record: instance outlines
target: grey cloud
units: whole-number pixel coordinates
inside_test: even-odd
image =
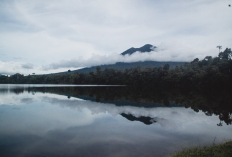
[[[112,52],[121,52],[133,46],[138,47],[144,44],[150,43],[154,43],[179,41],[178,47],[185,47],[184,49],[178,48],[177,49],[171,48],[156,56],[150,57],[154,60],[190,61],[195,58],[188,57],[187,55],[202,58],[205,54],[215,56],[213,49],[216,45],[221,44],[225,47],[230,46],[231,36],[232,32],[230,16],[231,10],[224,1],[208,0],[182,1],[184,0],[168,1],[146,1],[148,2],[128,0],[123,1],[113,0],[109,1],[101,0],[92,1],[86,0],[85,2],[71,0],[67,2],[58,0],[54,3],[53,1],[0,1],[0,16],[4,18],[0,18],[0,51],[6,53],[9,58],[4,57],[7,62],[15,55],[26,56],[32,62],[41,66],[45,64],[50,64],[43,67],[44,70],[74,67],[80,67],[112,63],[133,60],[126,57],[122,58],[117,55],[115,60],[107,56]],[[133,61],[140,60],[140,57],[135,55]],[[91,58],[91,52],[99,55]],[[142,56],[141,60],[146,60],[149,56]],[[59,60],[64,59],[64,61]]]
[[[17,73],[23,73],[21,72],[25,69],[21,67],[23,66],[22,65],[26,64],[25,63],[17,62],[9,61],[11,62],[4,62],[0,61],[0,73],[3,74],[9,75]]]
[[[21,67],[25,69],[33,69],[34,67],[35,66],[31,63],[24,63],[26,64],[22,64]]]

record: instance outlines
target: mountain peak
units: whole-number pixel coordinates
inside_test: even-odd
[[[145,45],[139,48],[137,48],[131,47],[131,48],[127,50],[120,54],[123,55],[129,54],[130,55],[136,52],[137,51],[142,52],[140,53],[155,51],[153,50],[157,47],[150,44],[145,44]]]

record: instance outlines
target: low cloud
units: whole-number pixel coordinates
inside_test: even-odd
[[[89,67],[99,65],[110,64],[114,64],[117,62],[127,62],[148,61],[183,61],[187,62],[191,61],[196,58],[203,59],[205,56],[210,55],[216,56],[217,52],[216,48],[204,47],[206,48],[198,47],[183,46],[179,47],[177,45],[179,44],[175,43],[163,43],[159,45],[158,44],[156,51],[153,51],[149,53],[144,53],[136,52],[131,55],[126,55],[124,56],[119,54],[113,53],[109,55],[104,55],[92,54],[92,56],[86,59],[84,58],[79,58],[68,60],[62,60],[58,62],[52,63],[48,65],[43,66],[42,70],[47,70],[63,68],[70,68]],[[216,52],[214,53],[211,52]]]
[[[24,63],[26,64],[22,64],[21,67],[25,69],[33,69],[34,67],[35,66],[31,63]]]
[[[8,74],[17,73],[18,72],[18,68],[21,67],[21,63],[17,62],[11,62],[13,61],[9,62],[4,62],[0,61],[0,73],[3,74]]]
[[[30,73],[32,72],[30,70],[34,68],[34,65],[30,63],[17,62],[9,61],[11,62],[6,62],[0,61],[0,74],[10,75],[13,74],[18,73],[25,74],[25,72]]]

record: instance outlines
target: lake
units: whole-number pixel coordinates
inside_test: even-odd
[[[68,156],[129,156],[165,156],[173,153],[186,147],[211,145],[214,143],[220,143],[231,139],[232,135],[231,99],[230,94],[225,91],[216,93],[201,91],[173,90],[154,88],[149,89],[140,87],[112,86],[85,86],[63,85],[0,85],[0,157],[6,157],[14,156],[42,157],[47,156],[51,157]]]

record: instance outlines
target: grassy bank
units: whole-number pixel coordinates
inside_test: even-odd
[[[232,157],[232,141],[231,141],[217,145],[208,146],[204,147],[194,147],[190,149],[184,149],[183,151],[175,153],[174,155],[170,156],[171,157]]]

